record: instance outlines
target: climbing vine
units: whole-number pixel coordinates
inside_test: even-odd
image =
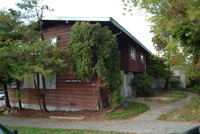
[[[70,55],[72,60],[72,68],[75,72],[78,77],[83,80],[89,80],[96,79],[100,88],[100,90],[105,90],[109,91],[109,89],[111,89],[112,97],[112,104],[113,106],[117,106],[123,98],[120,95],[120,88],[122,81],[121,82],[120,69],[120,52],[118,48],[118,45],[116,37],[109,29],[108,27],[102,27],[100,23],[92,24],[85,22],[77,22],[72,26],[71,31],[71,37],[70,42],[68,45],[70,51]]]

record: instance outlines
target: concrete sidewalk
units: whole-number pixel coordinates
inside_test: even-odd
[[[101,121],[97,122],[75,121],[57,120],[51,119],[30,119],[26,118],[6,117],[0,117],[0,122],[6,125],[13,126],[37,127],[50,128],[59,128],[80,129],[88,129],[92,130],[109,131],[125,132],[134,133],[138,133],[165,134],[176,133],[180,133],[191,128],[196,126],[200,124],[195,124],[176,122],[167,122],[155,120],[161,115],[175,108],[181,107],[189,103],[191,98],[195,96],[195,94],[189,93],[189,97],[186,99],[182,101],[172,104],[164,105],[152,103],[145,101],[141,99],[133,100],[129,100],[132,101],[136,101],[142,103],[144,103],[150,106],[152,110],[141,115],[133,119],[120,121]]]

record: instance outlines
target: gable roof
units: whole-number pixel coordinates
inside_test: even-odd
[[[111,17],[67,17],[57,16],[55,17],[46,17],[42,19],[45,21],[89,21],[104,22],[110,22],[123,32],[138,44],[145,50],[149,53],[151,54],[151,51],[148,49],[139,41],[131,34],[116,21]]]

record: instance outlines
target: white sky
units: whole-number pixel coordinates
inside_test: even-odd
[[[47,16],[57,16],[78,17],[112,17],[126,29],[151,51],[153,52],[151,53],[156,53],[152,43],[151,41],[152,35],[150,32],[150,24],[145,20],[146,18],[144,14],[138,12],[137,8],[132,12],[132,16],[128,14],[125,16],[121,14],[125,11],[123,11],[123,7],[122,0],[45,0],[45,4],[54,9],[54,12],[49,12],[44,15]],[[20,2],[22,0],[0,0],[0,9],[5,8],[3,7],[10,8],[16,8],[15,4],[16,2]]]

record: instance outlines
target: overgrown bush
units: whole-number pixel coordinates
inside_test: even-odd
[[[200,86],[196,86],[196,87],[183,89],[190,92],[192,92],[200,94]]]
[[[96,79],[99,87],[101,91],[105,89],[107,92],[111,93],[112,100],[111,100],[113,107],[119,106],[123,98],[122,98],[120,94],[120,89],[122,82],[120,72],[120,52],[118,46],[117,38],[107,26],[101,26],[101,23],[92,24],[85,22],[77,22],[71,27],[70,42],[68,45],[70,51],[70,55],[72,64],[72,69],[78,77],[82,80],[87,80],[85,81]],[[106,99],[99,98],[101,106],[107,105],[108,101],[108,95],[103,97]],[[100,94],[101,97],[104,94]]]
[[[169,81],[171,88],[179,88],[180,86],[180,80],[178,80],[174,79],[176,80],[171,80]]]
[[[136,95],[139,96],[143,97],[146,96],[151,96],[153,92],[150,88],[153,81],[154,81],[153,77],[150,76],[146,74],[142,74],[135,76],[132,81],[132,85],[133,87],[136,91]]]

